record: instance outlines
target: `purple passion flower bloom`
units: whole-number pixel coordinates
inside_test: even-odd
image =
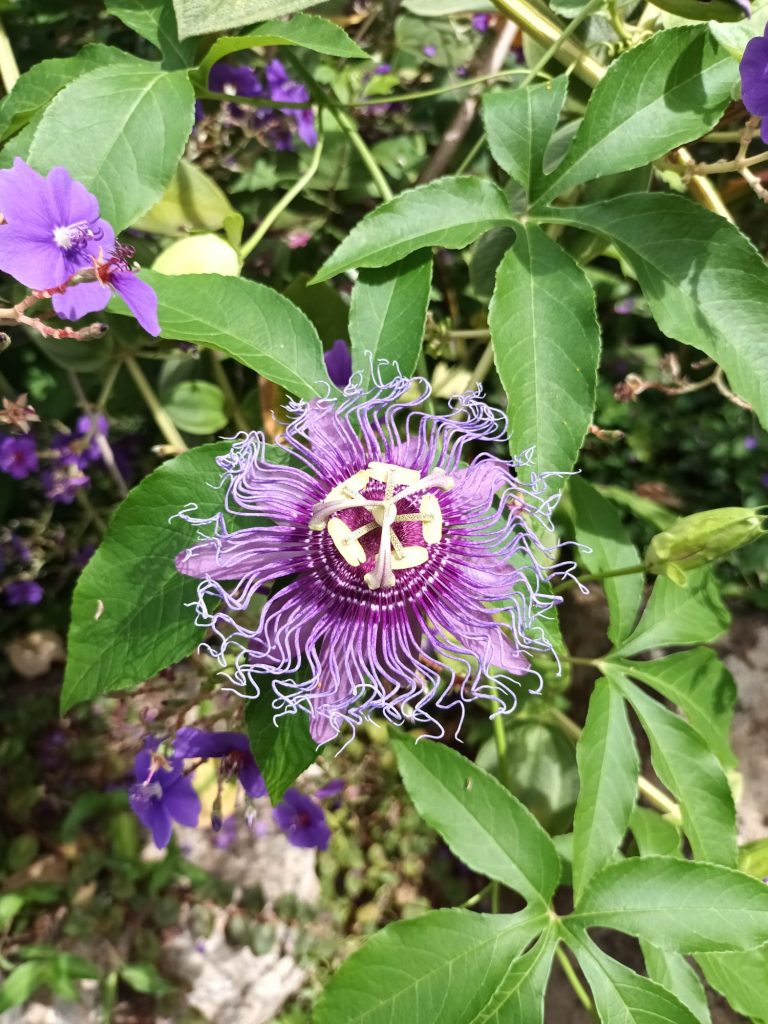
[[[516,464],[482,453],[464,466],[471,443],[506,441],[506,416],[482,402],[480,388],[451,400],[451,415],[435,415],[420,409],[431,393],[426,380],[398,377],[365,393],[353,381],[341,396],[290,404],[282,447],[297,465],[270,463],[262,433],[240,434],[229,453],[217,459],[227,488],[226,509],[234,516],[267,518],[272,523],[229,532],[221,515],[208,520],[194,519],[194,507],[179,514],[191,524],[216,523],[217,534],[177,555],[178,571],[203,580],[198,589],[198,623],[214,629],[210,652],[231,669],[233,684],[258,694],[260,677],[271,676],[276,714],[309,711],[311,734],[318,744],[332,739],[346,722],[354,726],[380,712],[391,722],[438,723],[433,711],[457,708],[478,697],[499,700],[505,712],[515,709],[517,678],[530,670],[526,652],[552,650],[535,620],[557,602],[539,586],[544,574],[532,552],[540,546],[528,522],[531,516],[546,525],[557,495],[542,500],[547,481],[537,476],[526,489],[512,475]],[[255,629],[238,623],[232,614],[245,611],[258,591],[279,580],[279,587],[266,601]]]
[[[247,737],[243,734],[230,732],[207,732],[191,727],[182,727],[176,734],[173,747],[175,758],[223,758],[222,766],[226,772],[236,773],[246,793],[252,797],[266,796],[267,791],[265,783],[251,753]]]
[[[132,810],[141,823],[151,831],[155,845],[159,848],[166,847],[170,841],[173,821],[191,827],[197,826],[201,809],[201,805],[190,778],[183,774],[183,765],[173,759],[168,769],[152,763],[152,754],[158,744],[150,739],[137,755],[134,763],[136,783],[129,789],[129,802]]]
[[[344,339],[337,339],[331,348],[323,355],[328,375],[333,384],[340,388],[346,387],[349,383],[352,373],[352,358],[350,346]]]
[[[24,479],[37,471],[39,467],[39,463],[35,441],[29,436],[4,436],[0,442],[0,469],[16,480]]]
[[[0,226],[0,269],[31,289],[48,290],[63,284],[75,273],[91,266],[101,253],[113,249],[115,238],[111,225],[99,217],[98,201],[80,182],[74,181],[65,167],[54,167],[44,178],[17,156],[11,169],[0,170],[0,213],[6,222]]]
[[[768,144],[768,123],[765,119],[768,114],[768,26],[767,24],[763,36],[753,38],[748,41],[740,65],[742,101],[750,114],[763,118],[760,129],[761,139]]]
[[[16,607],[26,605],[34,605],[38,604],[42,601],[44,594],[43,588],[38,582],[30,580],[18,580],[5,585],[4,592],[6,602],[9,606]]]
[[[488,30],[490,23],[490,14],[486,13],[478,13],[473,15],[471,22],[472,26],[477,32],[484,33]]]
[[[273,818],[290,843],[296,847],[326,850],[331,834],[323,809],[313,800],[294,788],[288,788],[284,794],[283,801],[273,809]]]

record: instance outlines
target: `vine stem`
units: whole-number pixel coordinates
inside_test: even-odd
[[[625,576],[647,571],[644,563],[638,563],[638,564],[626,567],[619,568],[599,573],[591,574],[567,580],[557,587],[553,588],[553,594],[558,594],[578,583],[579,584],[587,582],[598,581],[609,578]]]
[[[167,412],[163,407],[134,356],[126,356],[124,361],[134,381],[158,428],[168,444],[178,452],[183,452],[187,450],[187,446]]]
[[[559,943],[556,949],[556,957],[567,979],[580,1002],[587,1012],[593,1014],[593,1005],[589,995],[582,984],[575,971],[569,959]]]
[[[305,172],[267,213],[257,228],[240,248],[240,258],[244,261],[262,240],[279,217],[291,203],[302,191],[314,176],[318,169],[323,151],[323,137],[319,136],[312,158]]]

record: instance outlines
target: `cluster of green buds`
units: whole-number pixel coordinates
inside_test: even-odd
[[[679,586],[685,586],[687,582],[686,571],[706,564],[757,539],[765,530],[767,506],[756,508],[728,507],[706,511],[680,518],[674,525],[653,537],[646,551],[644,560],[647,571],[659,575],[665,575]]]

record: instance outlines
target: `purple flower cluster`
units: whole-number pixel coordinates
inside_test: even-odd
[[[22,436],[6,435],[0,441],[0,470],[10,475],[13,479],[21,480],[37,472],[39,465],[36,443],[30,436]]]
[[[143,825],[149,829],[158,848],[166,847],[170,841],[173,821],[191,827],[197,826],[202,806],[192,784],[193,769],[184,769],[185,759],[219,759],[219,773],[222,780],[237,779],[248,797],[253,799],[267,796],[266,785],[250,750],[247,737],[243,733],[227,732],[208,732],[192,727],[182,727],[175,735],[169,757],[158,755],[159,739],[149,737],[134,762],[135,783],[129,789],[130,806]],[[326,848],[330,835],[323,810],[315,801],[294,789],[288,789],[282,802],[273,809],[273,818],[293,846]],[[234,840],[236,821],[232,816],[216,826],[216,844],[223,848]]]
[[[740,65],[742,100],[749,113],[755,116],[763,118],[760,128],[760,135],[763,142],[768,143],[768,75],[768,24],[763,35],[748,40]]]
[[[389,722],[433,723],[439,733],[438,713],[453,708],[462,716],[465,703],[478,698],[495,699],[506,712],[514,709],[519,678],[530,672],[529,654],[551,648],[536,620],[558,601],[548,593],[536,551],[541,547],[531,521],[547,524],[557,495],[545,496],[548,481],[535,475],[526,488],[515,477],[516,464],[484,453],[471,459],[470,446],[507,441],[507,418],[481,401],[480,389],[451,400],[451,415],[437,415],[421,408],[431,395],[428,382],[397,377],[365,394],[352,380],[341,396],[291,404],[282,443],[293,465],[270,463],[261,433],[242,434],[219,462],[227,489],[226,506],[230,515],[264,519],[269,524],[229,531],[221,518],[196,520],[193,508],[180,513],[189,523],[215,523],[217,535],[179,553],[178,571],[199,578],[197,623],[213,628],[209,651],[230,669],[232,683],[253,694],[265,676],[271,678],[275,713],[309,712],[312,737],[320,744],[332,739],[346,722],[353,727],[381,712]],[[237,620],[257,592],[277,581],[254,629]]]
[[[73,180],[64,167],[54,167],[44,178],[17,156],[11,169],[0,171],[0,269],[31,289],[52,294],[53,308],[62,319],[77,320],[106,306],[113,290],[121,296],[147,332],[156,336],[161,332],[157,317],[157,296],[152,288],[134,275],[127,262],[134,251],[116,244],[114,230],[99,214],[98,201],[81,183]],[[95,273],[95,279],[66,287],[72,277],[87,270]]]
[[[234,65],[221,61],[212,66],[209,76],[209,90],[235,96],[270,99],[275,107],[244,108],[235,103],[227,104],[227,110],[232,120],[260,133],[267,143],[276,150],[289,150],[293,148],[293,131],[306,146],[314,147],[318,140],[314,114],[311,108],[283,107],[284,103],[309,103],[310,97],[309,92],[305,86],[291,79],[281,61],[274,59],[267,64],[263,73],[263,81],[252,67],[245,65]]]

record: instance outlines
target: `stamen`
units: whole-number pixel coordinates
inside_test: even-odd
[[[423,517],[422,531],[424,540],[429,546],[439,542],[442,537],[442,524],[443,520],[441,507],[435,495],[428,493],[422,497],[420,504],[420,512]]]
[[[362,565],[366,560],[366,555],[362,546],[351,529],[340,518],[331,518],[327,523],[328,532],[336,548],[347,563],[353,566]]]
[[[88,242],[95,237],[88,223],[85,220],[68,225],[56,226],[53,231],[53,238],[56,245],[68,252],[75,250],[83,249]]]
[[[429,557],[428,550],[421,546],[414,545],[401,548],[403,554],[396,554],[392,561],[392,570],[399,570],[416,567],[426,563]]]

